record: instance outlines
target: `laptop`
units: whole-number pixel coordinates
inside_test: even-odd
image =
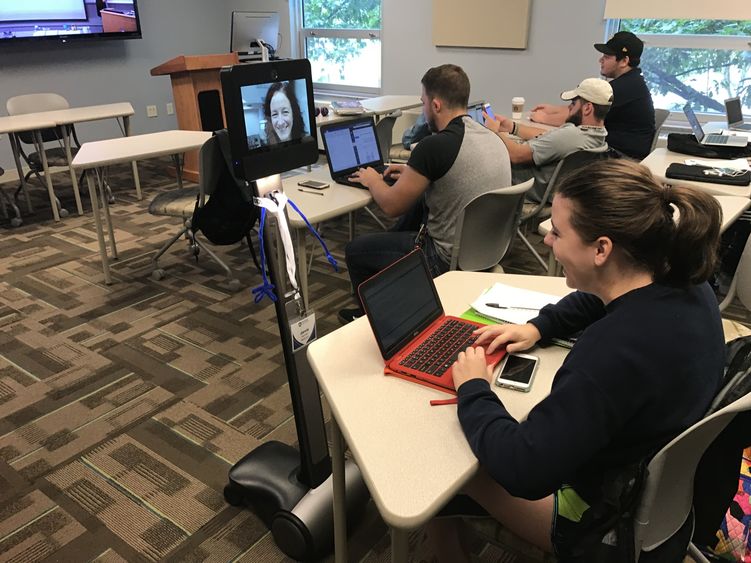
[[[747,131],[751,132],[751,123],[744,123],[744,118],[743,118],[741,102],[739,97],[735,97],[724,100],[726,111],[727,122],[729,130],[743,131]]]
[[[361,167],[372,167],[382,175],[386,168],[383,160],[372,115],[356,119],[324,125],[320,129],[326,153],[331,177],[336,183],[366,189],[363,185],[348,178]],[[383,178],[388,183],[394,184],[392,178]]]
[[[484,124],[483,112],[484,106],[484,102],[475,102],[468,105],[467,114],[475,121],[482,125]]]
[[[483,324],[445,315],[435,286],[422,251],[418,248],[359,285],[358,292],[381,353],[386,363],[386,373],[446,391],[454,392],[451,367],[459,353],[473,344],[476,338],[472,333]],[[496,364],[505,354],[505,350],[497,350],[486,358],[488,364]]]
[[[686,103],[683,110],[692,129],[696,140],[701,144],[707,146],[726,146],[745,147],[748,141],[744,136],[732,136],[716,134],[705,134],[690,104]]]

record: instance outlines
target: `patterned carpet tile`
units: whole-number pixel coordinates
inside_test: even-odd
[[[154,419],[168,428],[175,435],[177,440],[189,442],[194,445],[205,449],[229,465],[233,464],[262,442],[217,417],[213,416],[205,410],[190,402],[182,401],[156,415]]]
[[[85,528],[69,514],[58,506],[40,491],[34,491],[10,502],[0,504],[0,560],[5,562],[22,563],[30,563],[44,560],[85,532]]]

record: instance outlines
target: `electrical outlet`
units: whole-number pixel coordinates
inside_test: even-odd
[[[166,102],[166,111],[167,115],[173,115],[174,113],[174,106],[172,102],[168,102],[167,104]]]
[[[147,117],[151,118],[159,116],[158,115],[157,106],[155,105],[147,105],[146,108]]]

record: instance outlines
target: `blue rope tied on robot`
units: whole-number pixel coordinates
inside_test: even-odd
[[[292,200],[288,198],[288,202],[303,220],[312,234],[313,234],[320,244],[328,261],[336,272],[338,273],[338,265],[336,260],[330,253],[325,243],[322,238],[306,217]]]
[[[254,302],[258,303],[262,301],[264,297],[269,297],[274,303],[278,299],[274,291],[275,287],[268,279],[266,273],[266,257],[263,233],[265,228],[267,209],[262,207],[259,229],[259,242],[262,279],[263,283],[252,290],[254,297]],[[336,260],[331,254],[327,246],[319,234],[306,217],[292,200],[288,198],[287,201],[291,206],[303,220],[310,231],[320,244],[328,261],[336,272],[338,272],[338,265]]]
[[[254,296],[254,302],[259,303],[265,297],[269,297],[274,302],[276,302],[277,297],[274,291],[274,285],[269,282],[266,273],[266,266],[265,249],[263,233],[264,232],[267,210],[262,207],[259,228],[259,238],[260,254],[262,281],[263,281],[262,285],[252,289],[252,293]]]

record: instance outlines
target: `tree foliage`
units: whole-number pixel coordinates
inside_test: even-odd
[[[699,109],[724,112],[723,99],[736,95],[740,96],[744,106],[751,106],[751,54],[747,51],[737,51],[725,49],[653,48],[645,48],[640,65],[653,92],[664,94],[673,93],[690,102]],[[630,31],[644,38],[644,34],[666,34],[726,36],[751,36],[751,21],[695,20],[659,20],[633,19],[621,21],[621,29]],[[694,86],[699,79],[703,80],[701,90]]]
[[[303,0],[303,21],[306,28],[379,30],[381,26],[381,0]],[[368,40],[353,38],[328,38],[322,37],[308,39],[306,46],[307,57],[312,61],[325,61],[337,65],[340,81],[345,80],[344,71],[344,65],[358,55],[366,46]]]

